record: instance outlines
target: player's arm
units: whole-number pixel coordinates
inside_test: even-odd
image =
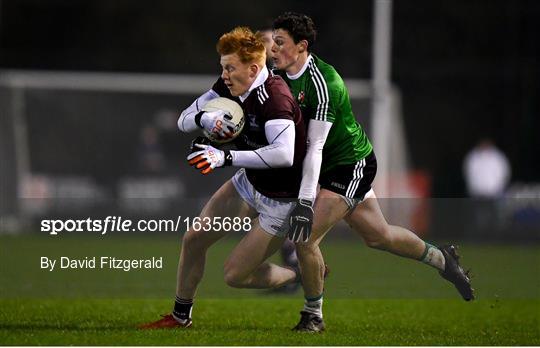
[[[330,130],[332,126],[331,122],[312,120],[309,123],[307,133],[307,144],[306,155],[303,162],[302,178],[300,190],[298,198],[314,202],[316,197],[317,187],[322,161],[322,154],[323,148]]]
[[[297,203],[289,215],[290,229],[288,235],[290,240],[297,242],[301,241],[307,242],[311,234],[313,219],[313,206],[316,196],[317,188],[322,162],[322,151],[333,122],[335,120],[334,105],[330,102],[332,94],[340,93],[338,89],[334,87],[328,88],[328,85],[332,86],[332,82],[325,79],[320,80],[315,84],[316,94],[312,96],[311,103],[316,106],[315,110],[314,118],[310,120],[307,132],[308,145],[303,163],[302,180]]]
[[[204,111],[201,109],[211,100],[229,94],[223,81],[220,77],[210,90],[206,92],[195,100],[190,106],[181,113],[177,123],[179,129],[183,132],[192,132],[199,129],[204,129],[209,132],[215,133],[220,138],[226,138],[231,137],[234,126],[230,121],[230,116],[224,110]]]
[[[201,116],[201,110],[204,105],[211,100],[219,97],[218,93],[211,89],[206,92],[195,100],[189,107],[182,111],[178,120],[177,124],[180,131],[185,132],[192,132],[201,129],[200,118]],[[199,117],[196,116],[200,115]]]
[[[293,165],[294,157],[295,131],[294,121],[287,119],[273,119],[265,122],[265,135],[270,144],[255,150],[227,150],[223,151],[209,145],[197,145],[201,150],[193,153],[188,156],[188,160],[190,164],[201,170],[201,173],[206,174],[210,173],[215,168],[225,166],[236,166],[245,168],[262,169],[289,167]]]
[[[313,203],[316,197],[318,183],[322,161],[322,153],[324,145],[336,116],[336,103],[332,101],[339,100],[342,92],[339,86],[339,76],[330,74],[319,78],[314,84],[316,92],[306,97],[309,103],[314,106],[315,111],[308,125],[307,134],[307,144],[306,155],[303,162],[303,171],[301,185],[299,193],[299,200],[305,200]]]
[[[313,218],[313,209],[312,207],[316,197],[317,187],[322,161],[322,151],[331,127],[332,123],[327,121],[311,120],[308,127],[307,133],[308,145],[303,163],[302,180],[298,200],[296,205],[291,212],[289,218],[291,227],[289,231],[289,239],[295,242],[303,241],[306,242],[310,237]]]
[[[269,145],[263,147],[252,151],[231,151],[233,165],[246,168],[260,169],[264,169],[285,167],[289,167],[293,165],[294,158],[295,138],[295,130],[294,121],[287,119],[273,119],[265,122],[265,134]]]

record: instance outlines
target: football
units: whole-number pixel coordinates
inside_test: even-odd
[[[243,111],[241,106],[236,102],[227,98],[219,97],[214,99],[213,99],[206,103],[202,109],[204,111],[211,111],[220,110],[224,111],[231,117],[230,121],[234,124],[233,137],[225,140],[216,138],[218,137],[215,134],[206,130],[203,130],[204,135],[213,142],[221,144],[224,143],[229,142],[238,136],[242,130],[244,126],[245,120]]]

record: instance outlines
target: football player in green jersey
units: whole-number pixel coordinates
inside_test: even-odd
[[[301,320],[294,329],[300,331],[323,331],[322,308],[324,263],[319,244],[325,235],[339,220],[344,219],[363,239],[369,247],[380,249],[401,256],[419,260],[436,268],[444,278],[453,283],[464,299],[469,300],[474,298],[468,274],[460,267],[454,245],[436,247],[427,243],[405,228],[388,224],[383,215],[371,185],[376,174],[377,164],[372,145],[353,114],[347,88],[336,70],[311,52],[316,36],[315,26],[311,18],[302,14],[287,12],[274,20],[273,27],[274,46],[272,50],[275,67],[288,84],[302,110],[305,120],[309,120],[307,131],[308,146],[303,165],[303,174],[298,201],[289,218],[290,224],[289,238],[297,243],[297,251],[302,272],[302,281],[306,300],[301,315]]]

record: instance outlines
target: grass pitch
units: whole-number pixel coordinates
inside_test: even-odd
[[[67,235],[60,238],[29,235],[17,236],[0,236],[0,344],[9,345],[540,345],[540,248],[536,246],[484,246],[470,245],[462,248],[463,262],[474,269],[478,300],[470,303],[461,300],[451,285],[441,279],[433,269],[419,263],[365,248],[357,241],[328,241],[322,249],[333,272],[327,282],[324,307],[327,330],[324,334],[300,334],[289,331],[298,322],[302,301],[301,293],[290,296],[269,295],[262,291],[230,289],[222,281],[222,263],[235,244],[234,240],[220,242],[209,252],[206,272],[194,309],[194,326],[189,329],[143,331],[135,329],[138,324],[158,319],[160,314],[170,312],[174,291],[179,236],[110,236],[103,238],[96,236]],[[49,272],[39,268],[39,257],[80,257],[93,255],[131,258],[164,256],[164,269],[151,271],[67,270]]]
[[[289,330],[298,320],[297,311],[291,309],[298,308],[298,300],[261,298],[257,299],[233,299],[199,300],[196,305],[194,327],[186,329],[141,331],[134,328],[139,322],[157,319],[156,313],[169,312],[171,300],[7,300],[1,302],[3,309],[0,319],[0,337],[2,344],[13,345],[274,345],[386,345],[538,345],[540,341],[538,336],[540,301],[510,300],[505,301],[487,300],[469,304],[456,300],[388,300],[328,299],[325,304],[327,331],[321,334],[294,333]]]

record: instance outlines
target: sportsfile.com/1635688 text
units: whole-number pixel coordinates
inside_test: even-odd
[[[47,232],[51,235],[57,235],[62,232],[97,232],[103,235],[109,232],[129,232],[133,231],[148,232],[171,232],[191,229],[208,231],[213,230],[219,230],[229,232],[250,231],[252,222],[249,217],[196,217],[192,218],[179,216],[175,219],[146,219],[134,220],[122,218],[121,216],[108,216],[103,219],[95,219],[91,218],[81,219],[45,219],[41,220],[41,232]]]

